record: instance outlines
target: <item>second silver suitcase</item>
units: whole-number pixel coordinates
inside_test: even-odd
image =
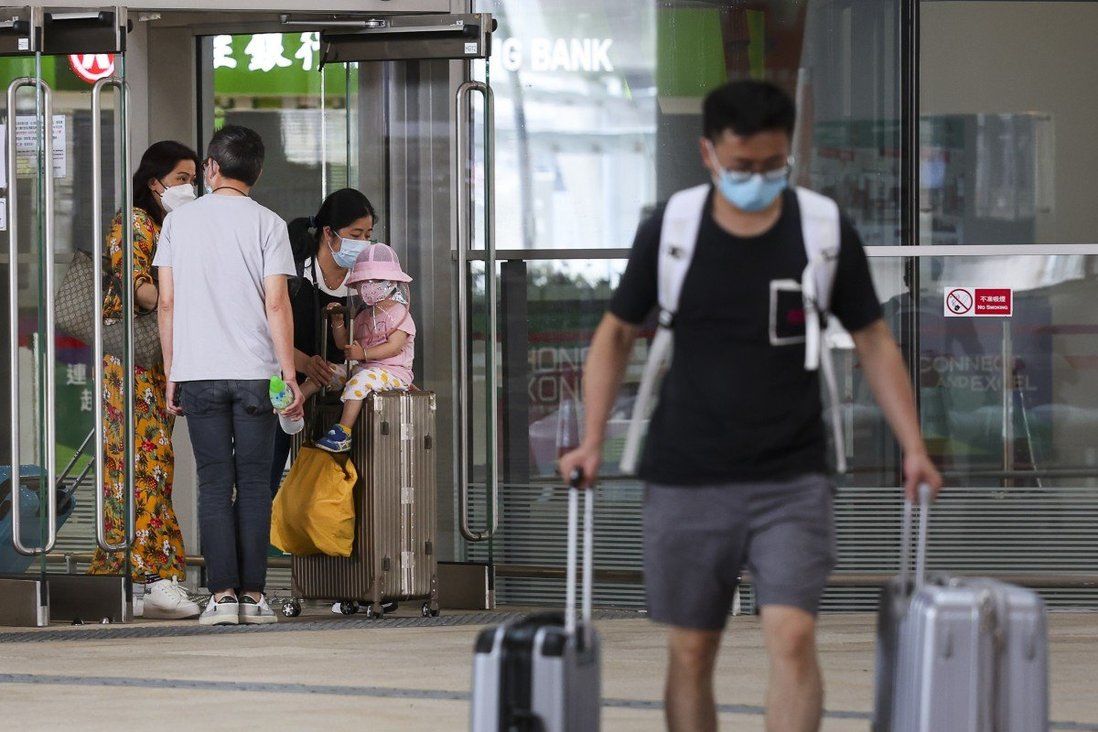
[[[902,601],[904,590],[911,587],[907,571],[883,595],[882,613],[891,613],[895,622],[881,623],[875,730],[897,732],[1045,732],[1048,727],[1048,675],[1046,613],[1042,599],[1032,591],[990,579],[955,577],[925,577],[925,566],[928,502],[924,500],[919,534],[917,567],[909,606]],[[911,507],[905,510],[905,537],[910,535]],[[901,560],[906,571],[910,562]]]
[[[542,613],[481,631],[475,644],[471,728],[473,732],[597,732],[601,728],[600,637],[591,622],[593,555],[593,489],[585,491],[582,618],[576,622],[575,582],[577,571],[578,478],[574,478],[569,498],[566,605],[564,613]]]

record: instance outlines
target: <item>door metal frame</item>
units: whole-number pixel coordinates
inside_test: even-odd
[[[9,300],[9,358],[10,380],[9,387],[11,431],[10,435],[12,504],[11,508],[12,542],[15,550],[25,556],[39,556],[52,550],[57,541],[57,497],[53,488],[56,465],[56,329],[53,303],[54,283],[54,194],[52,121],[53,117],[52,90],[41,78],[20,77],[11,82],[7,90],[8,123],[6,140],[9,207],[9,270],[8,274]],[[47,486],[47,526],[45,543],[38,547],[25,547],[22,542],[21,503],[21,431],[20,427],[19,280],[18,251],[19,239],[17,127],[18,112],[17,94],[21,88],[35,88],[42,99],[43,131],[41,160],[44,167],[44,216],[41,240],[39,244],[41,258],[44,263],[44,285],[49,303],[45,309],[46,369],[43,419],[45,427],[44,464],[42,468],[42,484]]]
[[[324,0],[323,11],[329,13],[442,13],[457,12],[453,6],[467,4],[451,0]],[[254,0],[154,0],[132,0],[124,5],[133,12],[151,15],[169,11],[202,12],[257,12]],[[104,4],[91,0],[64,0],[60,3],[43,0],[33,0],[26,4],[32,7],[49,7],[61,4],[66,8],[80,9],[87,8],[101,8]],[[304,12],[301,0],[262,0],[263,12]]]
[[[405,60],[361,62],[359,69],[359,127],[361,140],[384,140],[384,145],[359,144],[360,188],[380,193],[382,216],[376,231],[393,243],[421,284],[420,299],[425,325],[417,357],[426,387],[439,393],[439,411],[451,413],[452,419],[439,421],[439,442],[453,444],[452,452],[439,452],[439,546],[451,546],[455,558],[459,558],[461,535],[478,535],[468,528],[468,395],[467,379],[458,377],[468,333],[468,308],[461,304],[455,309],[468,274],[468,263],[481,258],[471,247],[472,234],[463,208],[470,200],[455,172],[469,151],[459,143],[458,117],[468,100],[471,70],[467,61]],[[494,211],[486,201],[489,230],[485,232],[491,248],[484,257],[494,255]],[[417,114],[419,130],[406,135],[408,118]],[[495,285],[491,287],[491,329],[495,332]],[[468,256],[464,265],[454,263],[463,251]],[[489,429],[495,433],[497,419],[489,417]],[[499,408],[494,399],[488,405],[494,415]],[[493,531],[490,525],[480,540],[487,540]],[[491,469],[498,486],[498,465]],[[495,349],[488,349],[493,362],[497,360]],[[497,450],[491,450],[492,460],[498,463]],[[493,141],[488,141],[489,163]],[[427,221],[419,214],[430,211]]]
[[[497,365],[498,317],[496,291],[496,278],[494,188],[494,99],[490,85],[470,79],[459,86],[455,95],[455,140],[457,151],[454,160],[453,180],[456,184],[457,200],[456,210],[457,228],[456,252],[457,258],[457,346],[455,350],[458,355],[457,409],[459,527],[461,535],[466,541],[476,543],[491,540],[499,529],[499,498]],[[488,495],[487,527],[481,531],[474,531],[469,524],[469,499],[471,450],[470,419],[470,404],[472,400],[469,279],[469,253],[473,249],[474,237],[470,221],[473,215],[472,175],[473,161],[464,156],[472,154],[473,146],[469,127],[472,115],[471,96],[474,92],[481,94],[484,100],[484,145],[485,297],[487,302],[488,320],[485,349],[485,385],[488,414],[486,447]]]
[[[112,77],[97,81],[92,90],[93,249],[95,316],[94,358],[95,438],[96,508],[96,543],[105,552],[126,551],[134,540],[136,523],[135,474],[133,469],[136,425],[134,415],[136,384],[132,360],[134,347],[132,288],[121,288],[123,320],[126,328],[126,345],[123,363],[125,373],[123,393],[125,430],[123,451],[127,455],[126,490],[127,521],[123,532],[124,542],[112,545],[106,536],[105,523],[105,498],[101,488],[104,480],[103,425],[104,421],[103,324],[103,268],[102,175],[103,171],[102,148],[102,93],[109,87],[117,89],[123,142],[118,169],[125,193],[122,208],[125,243],[123,268],[129,275],[127,282],[133,282],[133,198],[132,183],[127,180],[131,153],[130,146],[129,87],[123,79]]]
[[[7,91],[8,126],[6,135],[9,212],[7,264],[9,293],[10,375],[12,480],[12,541],[15,551],[26,556],[48,556],[57,544],[58,484],[67,478],[75,465],[76,458],[57,476],[56,321],[56,265],[66,260],[56,252],[55,225],[55,177],[53,171],[53,91],[41,77],[20,77],[11,82]],[[22,434],[20,428],[19,263],[39,262],[43,268],[42,285],[45,304],[39,303],[44,333],[44,384],[42,404],[42,448],[41,483],[46,489],[46,535],[41,547],[25,547],[22,542],[22,518],[20,508]],[[103,431],[102,222],[102,90],[111,85],[119,89],[119,117],[123,132],[117,169],[127,195],[123,204],[126,245],[124,270],[132,281],[133,261],[132,190],[128,181],[130,127],[128,90],[123,79],[113,77],[99,81],[92,89],[93,185],[94,316],[95,428],[79,452],[94,438],[96,445],[94,465],[96,478],[97,542],[105,550],[126,551],[135,534],[134,470],[127,470],[128,516],[124,545],[107,545],[103,529]],[[0,578],[0,624],[43,626],[53,619],[74,619],[84,614],[89,619],[125,622],[132,618],[129,575],[95,576],[47,573],[44,568],[39,575],[10,575]],[[17,199],[19,187],[17,144],[18,91],[33,87],[42,100],[36,106],[36,116],[45,121],[41,123],[42,227],[36,250],[26,256],[19,256],[20,216]],[[123,54],[128,26],[126,8],[108,5],[111,23],[104,25],[102,16],[67,12],[51,19],[46,8],[25,8],[14,15],[24,24],[6,39],[32,50],[36,56],[64,56],[84,28],[63,27],[63,49],[49,49],[47,18],[57,23],[76,22],[97,35],[86,51]],[[133,316],[132,291],[123,287],[122,295],[127,347],[123,361],[128,377],[125,382],[127,454],[132,465],[134,434]],[[81,482],[91,469],[88,465],[77,480]]]

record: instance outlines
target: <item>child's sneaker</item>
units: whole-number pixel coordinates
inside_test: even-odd
[[[340,453],[349,452],[351,447],[350,435],[345,430],[342,425],[337,424],[322,438],[316,442],[316,447],[332,453]]]

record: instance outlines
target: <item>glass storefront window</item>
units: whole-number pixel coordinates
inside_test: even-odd
[[[203,120],[203,147],[215,130],[226,124],[239,124],[256,130],[266,142],[264,173],[253,197],[288,221],[301,216],[314,215],[326,193],[357,183],[357,134],[358,64],[336,64],[319,70],[319,36],[317,32],[280,34],[220,35],[204,39],[203,67],[213,88],[213,109],[206,111],[207,118]]]
[[[792,2],[769,0],[715,6],[677,0],[648,5],[628,1],[528,3],[511,0],[479,0],[477,10],[492,13],[499,23],[491,65],[477,73],[490,77],[496,100],[497,248],[505,249],[627,248],[642,217],[676,190],[706,181],[698,150],[702,99],[709,90],[730,79],[765,78],[785,87],[800,102],[801,120],[795,143],[799,182],[835,197],[858,225],[867,244],[900,244],[899,0]]]
[[[1016,573],[1088,571],[1098,557],[1088,533],[1098,530],[1093,508],[1098,502],[1098,357],[1091,352],[1098,319],[1087,298],[1098,283],[1098,256],[1052,255],[997,257],[870,257],[871,270],[887,324],[900,335],[915,322],[917,377],[923,427],[932,456],[944,472],[948,488],[938,502],[930,552],[931,566],[952,571]],[[583,424],[580,398],[586,349],[625,265],[625,260],[505,262],[501,267],[502,300],[516,317],[502,321],[502,341],[524,349],[505,348],[502,452],[501,531],[492,548],[494,560],[501,565],[563,566],[564,500],[554,468],[556,457],[579,437]],[[840,573],[888,573],[895,570],[900,510],[900,457],[896,442],[870,392],[849,339],[839,329],[831,332],[851,472],[840,478],[836,509]],[[601,570],[640,570],[642,484],[618,470],[622,438],[651,335],[649,329],[637,340],[611,422],[598,494],[596,561]],[[1012,318],[945,316],[946,298],[957,287],[1010,290]],[[496,587],[500,601],[559,602],[560,581],[507,576]],[[878,598],[875,584],[829,589],[825,608],[872,610]],[[643,605],[641,587],[625,582],[598,586],[599,596],[618,605]],[[1045,594],[1053,605],[1093,601],[1093,593],[1058,589]],[[477,486],[474,520],[483,522],[483,486]],[[472,547],[469,558],[486,557],[486,547]],[[912,276],[920,283],[913,296]]]
[[[914,261],[920,283],[917,298],[910,293],[911,259],[871,256],[871,268],[887,324],[901,338],[911,322],[917,324],[916,365],[923,428],[934,460],[950,475],[950,485],[1037,485],[1055,479],[1098,488],[1098,372],[1090,347],[1098,322],[1085,298],[1098,277],[1098,257],[1052,255],[1000,257],[922,257]],[[504,456],[505,472],[516,480],[553,480],[558,455],[581,438],[583,366],[591,339],[626,263],[622,260],[506,262],[503,266],[503,315],[501,341],[526,345],[521,357],[509,346],[504,352],[506,433]],[[896,484],[901,471],[896,443],[863,377],[849,339],[836,327],[832,333],[851,470],[846,483],[862,485]],[[621,446],[651,334],[650,328],[637,341],[611,421],[605,456],[607,477],[618,477]],[[1010,290],[1012,317],[951,317],[943,312],[948,292],[958,287]]]
[[[901,339],[914,323],[916,342],[904,344],[918,355],[914,361],[922,427],[930,452],[952,486],[1098,486],[1098,374],[1091,346],[1098,320],[1086,297],[1098,276],[1098,258],[1079,255],[995,257],[921,257],[913,261],[894,257],[873,257],[869,260],[887,324]],[[894,440],[862,376],[852,349],[841,347],[835,351],[851,471],[845,482],[851,485],[888,485],[899,480],[899,456]],[[975,296],[1008,298],[1012,317],[962,317],[946,312],[947,297],[958,288],[975,291]],[[913,298],[910,280],[912,273],[918,274],[919,290]]]
[[[1093,29],[1098,21],[1098,5],[1074,2],[921,2],[920,242],[926,244],[1044,244],[1094,242],[1098,226],[1098,211],[1091,198],[1093,172],[1098,166],[1098,148],[1093,143],[1093,123],[1098,103],[1098,78],[1093,58]]]
[[[504,249],[626,248],[639,221],[675,191],[706,180],[697,149],[703,94],[728,79],[768,78],[795,95],[801,115],[795,140],[796,182],[837,199],[868,245],[1088,242],[1094,223],[1080,174],[1096,166],[1063,143],[1083,138],[1088,108],[1077,103],[1094,85],[1087,82],[1085,22],[1094,9],[1077,3],[922,3],[921,121],[905,119],[901,2],[828,0],[711,4],[671,0],[642,8],[626,2],[536,4],[483,0],[477,7],[498,17],[497,53],[480,75],[490,78],[497,99],[497,248]],[[937,506],[932,567],[1005,572],[1085,571],[1098,559],[1091,544],[1064,530],[1066,517],[1091,511],[1097,486],[1098,386],[1087,347],[1094,331],[1084,293],[1094,286],[1095,261],[1076,255],[905,258],[877,249],[870,263],[884,312],[912,367],[927,444],[951,486]],[[501,269],[501,302],[521,296],[520,317],[502,327],[504,422],[501,430],[502,532],[492,548],[499,564],[562,564],[549,547],[559,546],[564,514],[553,463],[581,431],[584,352],[625,262],[561,260],[505,263]],[[832,331],[849,465],[836,502],[840,572],[885,573],[895,571],[902,467],[898,446],[868,388],[848,333]],[[596,563],[603,569],[639,569],[641,485],[618,471],[620,440],[651,333],[638,341],[612,418],[601,487]],[[946,291],[958,287],[1010,289],[1014,311],[1010,319],[946,317]],[[554,581],[507,577],[498,586],[500,599],[559,601]],[[1063,26],[1072,53],[1058,57],[1024,40],[1046,17]],[[829,589],[827,608],[873,609],[876,586]],[[601,586],[602,596],[624,604],[642,603],[635,585]],[[920,213],[918,237],[903,226],[905,203],[917,200]],[[922,185],[919,195],[905,186],[904,160],[914,158]],[[1058,590],[1045,595],[1052,602],[1093,601],[1093,594]],[[905,149],[906,125],[919,123],[921,151]],[[584,65],[584,40],[592,40],[600,62]],[[958,81],[955,68],[987,67]],[[583,267],[599,269],[594,280],[577,276]]]
[[[1098,280],[1098,258],[1077,255],[1003,256],[992,260],[970,257],[920,259],[919,372],[923,428],[943,468],[966,482],[1040,488],[1055,485],[1098,486],[1098,381],[1093,344],[1098,321],[1091,297]],[[1013,317],[978,318],[945,316],[943,301],[955,287],[1011,289]]]

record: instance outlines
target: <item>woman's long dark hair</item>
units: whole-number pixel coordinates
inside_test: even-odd
[[[202,169],[197,153],[182,143],[171,141],[160,141],[150,146],[145,152],[133,177],[133,206],[145,211],[158,225],[162,225],[165,214],[157,195],[149,188],[149,181],[153,179],[160,181],[174,170],[181,161],[190,160],[196,164],[196,176]]]
[[[326,198],[315,216],[296,218],[287,225],[295,260],[300,262],[317,255],[324,228],[329,227],[334,231],[347,227],[355,221],[368,216],[372,218],[376,225],[378,219],[377,212],[366,196],[359,191],[351,188],[345,188],[332,193]]]

